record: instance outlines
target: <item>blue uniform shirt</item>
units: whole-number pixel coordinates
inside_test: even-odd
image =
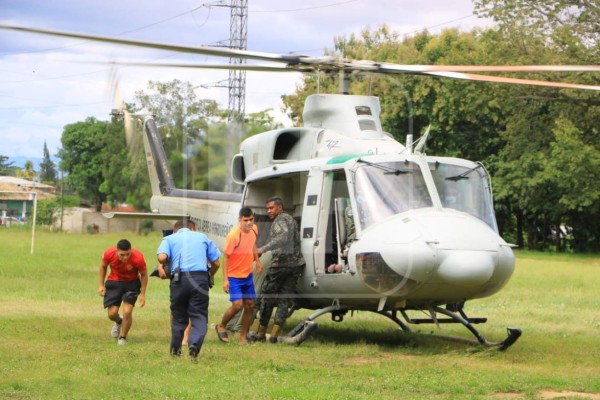
[[[181,228],[174,234],[164,237],[157,251],[157,254],[164,253],[167,255],[173,269],[179,267],[182,272],[187,271],[208,271],[207,259],[213,262],[219,259],[221,253],[217,247],[205,234],[195,231],[191,231],[187,228]]]

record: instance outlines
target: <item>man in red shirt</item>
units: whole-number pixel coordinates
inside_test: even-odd
[[[127,341],[127,334],[131,327],[133,309],[139,296],[140,307],[145,306],[145,295],[148,279],[145,259],[140,251],[133,248],[128,240],[122,238],[115,247],[111,247],[104,252],[99,270],[99,276],[100,282],[98,290],[99,295],[104,297],[103,303],[108,313],[108,318],[115,323],[111,332],[111,337],[118,338],[117,345],[125,345]],[[119,309],[123,302],[123,316],[119,316]],[[110,273],[105,283],[108,265],[110,268]]]
[[[224,313],[221,323],[215,327],[219,339],[223,342],[229,342],[226,325],[243,307],[242,323],[240,333],[240,343],[247,343],[247,335],[254,308],[256,296],[252,274],[253,262],[256,263],[257,274],[262,274],[262,267],[256,249],[257,228],[254,224],[254,216],[252,210],[248,207],[243,207],[239,213],[239,226],[232,229],[226,237],[223,255],[223,288],[225,292],[229,293],[232,304]]]

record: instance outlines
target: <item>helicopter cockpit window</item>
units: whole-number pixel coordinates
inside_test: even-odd
[[[354,194],[358,210],[358,217],[362,229],[381,221],[393,215],[402,213],[410,210],[432,206],[432,201],[424,180],[422,172],[417,164],[410,162],[366,163],[356,170],[354,180]]]
[[[489,188],[489,184],[485,170],[481,164],[471,167],[467,167],[450,164],[435,162],[430,164],[430,169],[436,185],[443,207],[449,208],[468,213],[480,219],[486,223],[497,232],[497,227],[494,214],[491,192]]]

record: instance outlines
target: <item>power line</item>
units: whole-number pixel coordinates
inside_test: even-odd
[[[355,2],[360,0],[347,0],[349,1],[337,2],[339,3],[334,3],[318,6],[309,7],[293,9],[271,10],[264,10],[248,11],[251,13],[268,13],[291,12],[296,12],[317,9],[332,7],[346,4]]]

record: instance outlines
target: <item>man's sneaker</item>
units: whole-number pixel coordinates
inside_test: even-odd
[[[198,360],[198,349],[196,346],[192,345],[189,347],[188,353],[190,357],[192,362],[197,362]]]
[[[121,324],[115,322],[115,323],[111,331],[111,336],[114,338],[118,338],[120,333],[121,328]]]
[[[180,357],[181,355],[181,348],[177,348],[173,347],[170,350],[170,355],[174,357]]]
[[[119,346],[122,346],[127,344],[127,342],[126,338],[120,337],[117,342],[118,347]]]

